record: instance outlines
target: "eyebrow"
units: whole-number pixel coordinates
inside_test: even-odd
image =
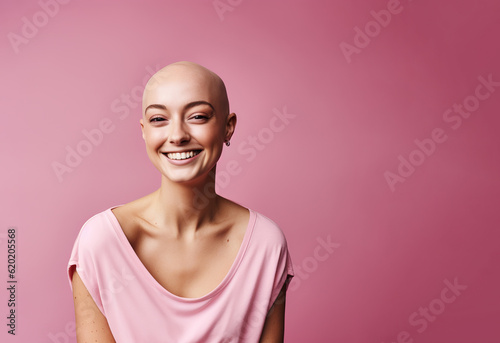
[[[195,107],[201,105],[208,105],[214,112],[215,110],[214,106],[210,103],[206,101],[200,100],[201,101],[197,101],[191,102],[189,103],[184,106],[184,110],[187,110],[193,107]],[[167,110],[166,106],[162,104],[150,104],[145,110],[145,114],[150,108],[154,108],[163,110]]]

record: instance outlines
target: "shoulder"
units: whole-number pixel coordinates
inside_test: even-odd
[[[294,274],[290,255],[285,235],[278,224],[273,220],[258,212],[252,211],[254,220],[253,230],[248,247],[247,252],[253,265],[248,268],[253,268],[257,265],[260,274],[269,276],[269,280],[273,280],[273,300],[277,296],[288,276]]]
[[[118,220],[122,226],[127,225],[133,222],[137,222],[144,218],[146,214],[150,208],[154,198],[157,191],[156,191],[142,197],[127,203],[117,206],[111,208],[113,214]]]
[[[118,229],[123,232],[132,245],[138,238],[139,240],[144,228],[148,226],[148,222],[145,218],[147,217],[146,213],[148,208],[150,195],[144,197],[125,204],[124,205],[116,206],[110,209],[110,213]]]
[[[114,235],[113,221],[111,209],[107,209],[92,216],[84,223],[77,238],[77,243],[80,248],[89,249],[95,249],[109,243],[110,236]]]
[[[261,213],[251,210],[250,211],[254,213],[254,218],[255,222],[253,235],[255,235],[259,238],[266,241],[269,244],[275,245],[285,248],[287,247],[287,243],[285,235],[282,230],[280,226],[273,220],[266,216]]]
[[[113,223],[110,217],[111,211],[108,209],[92,216],[84,223],[80,230],[73,246],[68,265],[68,270],[71,284],[73,265],[77,266],[79,273],[83,280],[86,280],[86,285],[89,285],[89,281],[96,265],[96,261],[101,260],[106,253],[112,250],[111,247],[114,244],[116,235],[113,227]]]
[[[277,245],[285,247],[287,245],[285,236],[279,225],[274,221],[265,215],[250,208],[245,207],[233,201],[221,197],[222,202],[225,206],[225,217],[230,218],[235,222],[239,222],[238,226],[242,229],[241,232],[242,236],[247,234],[245,229],[251,231],[248,236],[252,237],[251,240],[263,247],[265,244],[270,246]]]

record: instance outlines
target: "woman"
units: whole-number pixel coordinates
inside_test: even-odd
[[[284,236],[274,222],[260,214],[215,194],[215,169],[224,145],[228,146],[236,125],[236,115],[230,112],[224,83],[217,75],[202,66],[188,62],[177,62],[162,69],[149,80],[143,96],[141,127],[149,158],[161,174],[161,187],[153,193],[124,205],[111,208],[92,217],[83,226],[75,243],[68,267],[68,273],[74,296],[76,325],[78,342],[190,342],[283,342],[284,329],[285,293],[293,271]]]

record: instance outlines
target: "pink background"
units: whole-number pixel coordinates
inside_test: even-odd
[[[499,124],[500,86],[483,87],[478,78],[500,80],[499,1],[422,0],[382,1],[259,1],[219,0],[231,8],[218,15],[212,1],[75,1],[46,9],[52,16],[45,15],[39,2],[6,0],[0,3],[2,124],[0,137],[3,162],[0,169],[2,201],[0,221],[0,294],[1,340],[11,342],[74,342],[72,298],[64,270],[75,238],[83,222],[93,214],[149,193],[159,186],[159,174],[148,161],[140,134],[138,93],[149,71],[181,59],[198,62],[220,74],[228,88],[232,108],[240,117],[231,147],[226,149],[217,169],[228,171],[219,193],[275,219],[287,236],[297,274],[288,292],[286,342],[482,342],[499,342],[500,299],[499,256]],[[7,336],[6,230],[13,225],[18,231],[17,337]],[[67,148],[83,150],[87,155],[59,180],[51,165],[55,162],[65,164]],[[92,146],[82,131],[95,132],[103,119],[114,129]],[[397,174],[401,159],[414,161],[417,167],[400,166],[403,176],[390,187],[385,172]],[[454,129],[458,115],[452,107],[465,101],[472,113]],[[295,116],[278,128],[270,124],[278,110]],[[14,35],[22,37],[23,27],[35,21],[40,27],[35,32],[24,29],[23,43],[11,44]],[[340,48],[348,44],[359,50],[346,57]],[[429,143],[434,130],[441,134],[439,143]],[[377,24],[371,11],[377,12],[385,27]],[[228,162],[238,165],[237,172],[229,173]],[[320,242],[334,242],[328,251]],[[415,140],[425,142],[420,151]],[[366,27],[371,36],[360,36]],[[260,149],[250,145],[256,138]]]

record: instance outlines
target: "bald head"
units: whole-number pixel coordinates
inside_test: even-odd
[[[211,103],[217,112],[225,116],[229,115],[229,104],[226,89],[223,81],[218,75],[206,68],[196,63],[185,61],[181,61],[170,64],[161,69],[150,78],[145,87],[142,106],[142,113],[144,116],[146,108],[152,104],[162,103],[172,101],[205,101]]]

